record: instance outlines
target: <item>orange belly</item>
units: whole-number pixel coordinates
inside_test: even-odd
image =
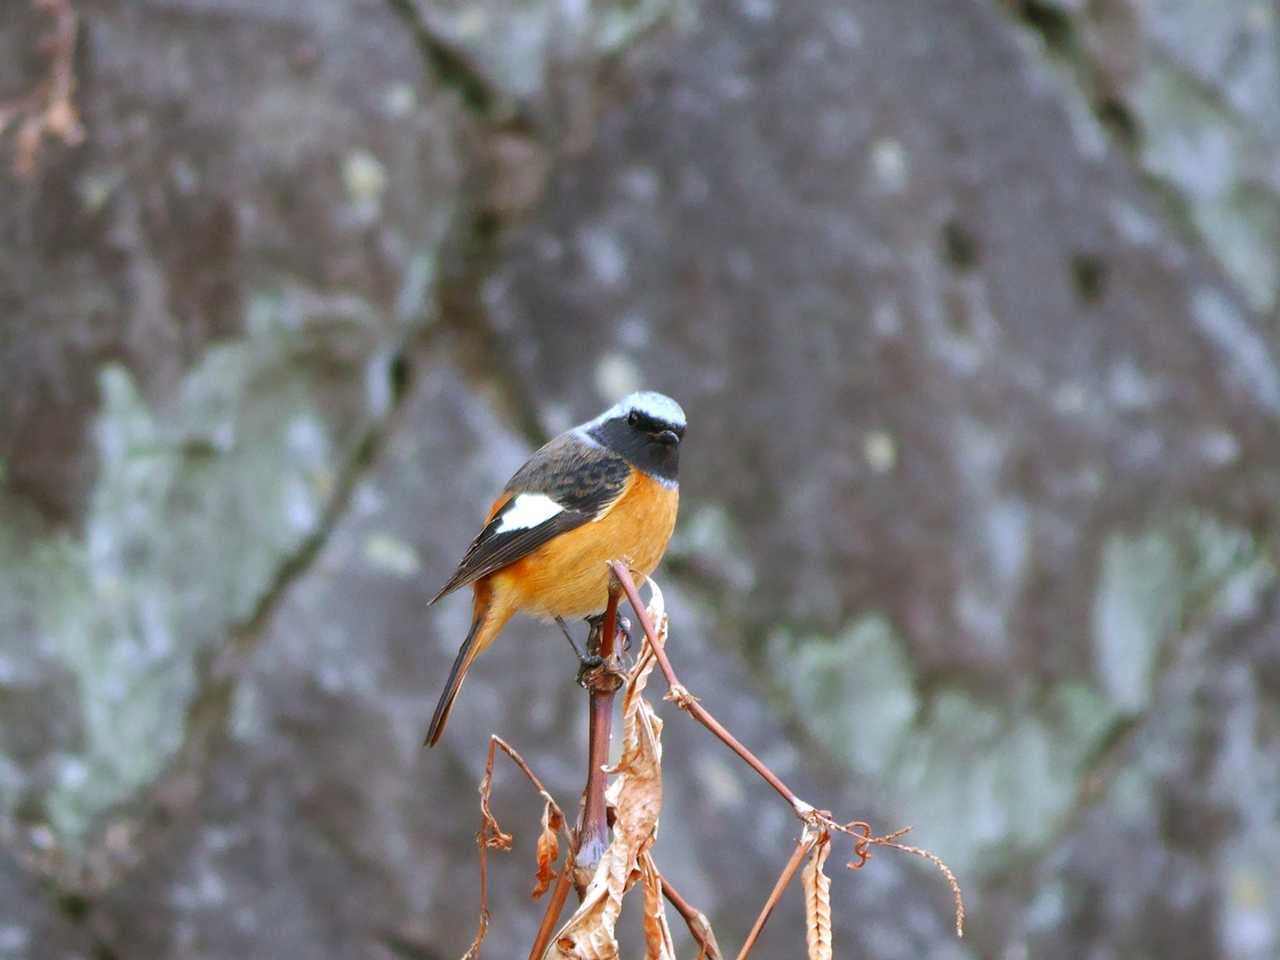
[[[516,601],[514,607],[539,617],[580,617],[602,612],[607,604],[609,575],[607,562],[615,559],[625,561],[632,570],[647,577],[656,567],[663,556],[674,527],[678,505],[678,492],[638,472],[610,511],[604,517],[558,536],[519,561],[493,574]]]

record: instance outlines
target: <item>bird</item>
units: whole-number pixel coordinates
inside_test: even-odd
[[[438,743],[469,668],[518,611],[559,624],[568,636],[563,618],[597,616],[605,610],[610,592],[608,561],[621,560],[639,576],[649,577],[662,558],[675,525],[679,501],[678,472],[679,453],[687,422],[684,412],[676,400],[651,390],[632,393],[593,419],[567,430],[538,449],[512,477],[490,508],[484,524],[453,573],[429,604],[468,584],[473,588],[472,620],[434,712],[425,742],[429,747]]]

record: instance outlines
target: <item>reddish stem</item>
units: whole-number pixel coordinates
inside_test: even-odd
[[[700,949],[698,956],[699,960],[722,960],[722,956],[709,921],[705,915],[686,900],[670,883],[664,875],[661,879],[662,893],[684,919],[690,933],[698,944]]]
[[[785,889],[789,884],[804,859],[818,842],[818,834],[807,838],[802,838],[797,844],[764,905],[738,955],[736,960],[744,960],[757,941],[769,917]]]
[[[688,691],[679,680],[648,616],[646,608],[626,567],[618,561],[611,561],[610,566],[622,590],[626,595],[638,618],[668,684],[670,698],[701,723],[732,750],[785,799],[805,823],[813,812],[813,807],[802,800],[775,774],[703,707]]]
[[[585,677],[589,695],[588,777],[584,791],[584,802],[576,852],[575,884],[580,900],[596,868],[609,846],[610,834],[605,798],[606,778],[604,768],[608,764],[614,700],[620,685],[620,679],[613,664],[617,627],[617,610],[621,595],[611,588],[604,616],[599,628],[588,641],[588,651],[601,657],[604,663]]]
[[[574,877],[574,860],[572,854],[569,855],[549,899],[548,904],[529,955],[529,960],[540,960],[545,952],[555,931]]]

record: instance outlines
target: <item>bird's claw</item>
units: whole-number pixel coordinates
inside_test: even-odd
[[[589,655],[581,660],[577,677],[577,684],[593,692],[614,692],[625,684],[626,672],[618,654],[606,658],[595,655]]]
[[[618,614],[615,621],[617,633],[622,636],[622,643],[621,648],[624,652],[631,648],[631,621],[627,618]],[[590,616],[585,618],[590,627],[594,630],[602,629],[604,618],[604,613]]]
[[[579,666],[576,679],[577,684],[585,688],[590,687],[591,675],[603,667],[605,663],[604,657],[594,654],[589,654],[579,658]]]
[[[620,615],[615,622],[617,634],[621,634],[622,642],[609,657],[603,657],[597,652],[600,647],[599,641],[604,619],[603,613],[586,618],[590,628],[586,655],[579,654],[579,668],[577,676],[577,683],[587,689],[595,689],[600,686],[604,676],[610,677],[615,689],[623,684],[626,673],[626,664],[622,656],[631,646],[630,621]],[[569,636],[568,630],[560,620],[564,633]]]

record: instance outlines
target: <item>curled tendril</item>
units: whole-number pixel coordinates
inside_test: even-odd
[[[861,869],[868,862],[870,855],[869,847],[871,838],[871,828],[868,822],[862,821],[853,821],[847,825],[847,831],[854,837],[853,848],[853,854],[857,859],[857,863],[852,860],[847,864],[849,869],[856,870]]]

